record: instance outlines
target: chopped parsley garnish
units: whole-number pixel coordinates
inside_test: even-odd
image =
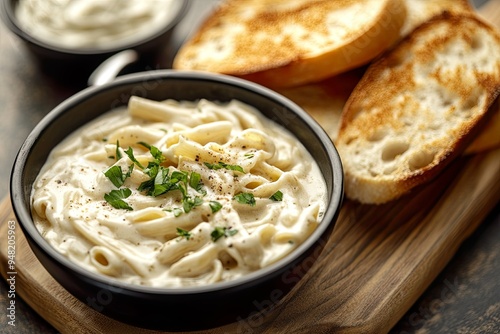
[[[211,201],[210,200],[209,205],[211,209],[212,213],[214,213],[218,211],[222,208],[222,204],[217,201]]]
[[[147,148],[154,160],[149,162],[147,167],[144,168],[137,160],[134,155],[132,148],[130,148],[125,152],[132,161],[143,170],[144,173],[150,177],[139,185],[138,190],[147,194],[145,195],[157,197],[170,191],[179,190],[182,195],[182,209],[176,208],[171,210],[176,218],[183,213],[188,213],[194,208],[203,204],[203,199],[199,196],[191,196],[188,191],[189,187],[192,188],[202,195],[206,194],[201,181],[201,175],[196,172],[177,171],[175,170],[171,172],[169,168],[161,165],[165,158],[160,150],[156,147],[140,141],[139,144]]]
[[[180,208],[174,208],[171,210],[169,211],[172,211],[175,217],[179,217],[183,212],[184,211]]]
[[[133,164],[129,166],[129,169],[127,173],[123,173],[122,170],[121,166],[114,165],[104,172],[105,176],[118,188],[120,188],[128,177],[130,176],[133,170],[134,165]]]
[[[214,242],[216,241],[225,235],[225,228],[220,227],[216,227],[211,233],[211,237]]]
[[[219,162],[215,164],[207,163],[209,162],[204,162],[204,165],[210,169],[214,170],[223,169],[231,170],[236,171],[243,173],[245,173],[242,167],[238,165],[235,165],[227,164],[223,162]]]
[[[161,150],[160,150],[156,147],[152,145],[150,145],[144,142],[139,142],[137,143],[148,149],[155,160],[155,162],[159,164],[159,163],[163,162],[165,158],[162,154]]]
[[[111,192],[107,193],[104,195],[104,199],[113,207],[118,209],[133,210],[123,199],[124,199],[128,198],[132,193],[131,189],[126,188],[122,188],[124,189],[112,190]]]
[[[116,143],[115,158],[117,161],[121,159],[122,157],[122,155],[120,149],[119,142],[118,139]]]
[[[190,175],[189,180],[189,186],[197,191],[201,193],[203,184],[201,182],[201,176],[200,174],[196,172],[192,172]]]
[[[178,227],[175,229],[177,230],[177,234],[178,236],[186,238],[186,240],[189,240],[191,237],[191,233],[188,231]]]
[[[211,237],[214,242],[215,242],[222,237],[226,237],[233,236],[238,233],[238,230],[224,227],[215,227],[215,228],[211,233]]]
[[[256,201],[254,195],[251,193],[240,193],[236,195],[235,194],[234,198],[236,201],[242,204],[247,204],[251,206],[255,206],[256,205]]]
[[[161,195],[171,190],[179,189],[177,184],[179,180],[172,177],[168,168],[150,163],[144,171],[150,178],[150,179],[141,183],[138,188],[139,191],[145,191],[147,195],[156,197]]]
[[[275,192],[269,199],[273,200],[274,201],[282,201],[283,199],[283,193],[279,190]]]
[[[226,238],[228,236],[233,236],[238,233],[238,230],[234,229],[225,229],[225,234]]]
[[[182,207],[167,209],[177,217],[184,213],[188,213],[196,207],[204,203],[203,198],[207,193],[202,181],[200,173],[174,170],[172,172],[169,168],[162,165],[165,159],[160,149],[144,142],[137,143],[149,150],[153,160],[148,162],[146,167],[139,162],[135,156],[131,146],[124,152],[133,163],[129,167],[127,173],[123,172],[121,166],[113,166],[107,169],[104,173],[117,188],[120,188],[131,174],[135,165],[141,169],[149,178],[138,186],[137,190],[147,195],[156,197],[177,189],[182,195]],[[105,199],[115,208],[132,209],[123,199],[127,198],[131,193],[131,189],[125,188],[112,191],[105,195]],[[214,164],[204,163],[209,169],[226,169],[244,173],[242,166],[227,164],[223,162]],[[240,193],[234,197],[238,202],[255,206],[255,199],[252,193]],[[208,203],[213,213],[217,212],[222,208],[222,204],[216,201],[211,201]],[[117,160],[121,158],[121,153],[119,145],[119,141],[116,142],[116,156]],[[224,235],[232,235],[238,231],[230,231]],[[200,196],[194,195],[190,188],[195,190]]]
[[[142,169],[144,169],[144,166],[136,159],[134,155],[133,150],[130,146],[125,152],[131,161],[133,161],[136,165]]]
[[[193,197],[187,196],[183,198],[183,206],[184,212],[189,213],[194,207],[199,206],[203,204],[203,200],[201,197],[197,196]]]

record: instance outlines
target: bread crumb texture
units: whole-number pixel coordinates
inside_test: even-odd
[[[181,69],[193,69],[237,75],[246,74],[283,66],[295,61],[314,57],[325,54],[361,36],[386,14],[388,0],[375,1],[371,0],[340,0],[336,1],[326,0],[252,0],[238,1],[224,1],[207,19],[199,28],[192,38],[184,44],[176,57],[174,67]]]

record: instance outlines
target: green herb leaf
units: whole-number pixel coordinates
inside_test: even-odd
[[[179,208],[176,208],[172,209],[172,211],[175,217],[179,217],[183,212],[183,210]]]
[[[128,205],[123,199],[124,199],[128,198],[132,193],[131,189],[125,188],[117,190],[113,190],[109,193],[104,194],[104,199],[113,207],[118,209],[133,210],[133,208]]]
[[[121,167],[116,165],[115,166],[111,166],[109,169],[104,172],[105,176],[118,188],[122,186],[125,181],[131,174],[133,170],[134,165],[130,165],[129,168],[128,172],[124,174]]]
[[[191,233],[188,231],[178,227],[175,229],[177,230],[177,234],[178,236],[186,238],[186,240],[189,240],[191,237]]]
[[[223,167],[218,164],[213,164],[206,162],[204,162],[204,165],[210,169],[215,170],[220,169]]]
[[[147,195],[153,196],[151,195],[153,194],[155,185],[154,184],[154,179],[149,179],[149,180],[142,182],[137,189],[138,191],[143,192],[141,191],[146,191]]]
[[[141,141],[137,143],[142,146],[143,146],[147,149],[149,150],[151,149],[151,145],[148,144],[148,143]]]
[[[189,183],[190,187],[198,191],[201,190],[201,176],[199,173],[193,172],[190,174]]]
[[[214,242],[215,242],[219,239],[225,235],[225,228],[221,227],[215,227],[215,228],[211,233],[211,237]]]
[[[188,174],[187,172],[179,171],[173,171],[171,177],[172,182],[182,182],[186,184],[187,184],[188,180]]]
[[[144,166],[138,161],[137,160],[134,155],[133,149],[130,146],[125,152],[131,161],[133,161],[136,165],[142,169],[144,169]]]
[[[269,199],[273,200],[274,201],[282,201],[283,199],[283,193],[279,190],[275,192]]]
[[[215,242],[222,237],[226,237],[233,236],[238,233],[238,230],[234,229],[230,229],[225,227],[215,227],[213,231],[211,233],[211,237],[214,242]]]
[[[121,159],[122,157],[121,151],[120,150],[119,141],[117,140],[116,144],[115,157],[117,161]]]
[[[148,165],[148,169],[143,171],[151,178],[149,180],[142,182],[141,183],[137,189],[137,190],[142,191],[146,191],[146,193],[150,196],[152,196],[154,191],[156,176],[158,175],[159,167],[160,166],[154,165],[155,166]]]
[[[151,145],[150,152],[154,159],[160,163],[164,161],[165,159],[165,158],[162,153],[157,147]]]
[[[199,173],[193,172],[189,173],[185,171],[174,171],[169,175],[169,169],[160,165],[165,158],[160,150],[154,146],[141,141],[137,143],[147,148],[153,157],[155,161],[150,161],[146,169],[138,162],[131,147],[125,151],[128,157],[138,166],[143,169],[143,172],[151,178],[143,182],[139,185],[138,190],[142,192],[145,191],[148,196],[159,196],[173,190],[179,190],[182,195],[182,208],[185,213],[189,213],[194,208],[203,204],[203,199],[198,196],[193,197],[189,195],[188,186],[205,196],[206,192],[203,188],[203,184]],[[124,175],[121,170],[113,170],[113,178],[118,180],[117,185],[120,182],[119,177]],[[182,213],[182,209],[173,209],[174,216],[178,217]]]
[[[155,162],[159,164],[165,160],[165,158],[162,154],[161,150],[156,147],[145,142],[141,142],[143,141],[137,143],[148,149],[150,153],[155,160]]]
[[[222,208],[222,204],[217,201],[211,201],[210,200],[209,205],[211,209],[212,213],[214,213],[218,211]]]
[[[143,182],[139,185],[138,190],[141,191],[146,191],[146,194],[150,196],[159,196],[169,191],[177,188],[176,182],[172,182],[169,175],[169,169],[151,162],[150,162],[147,169],[144,170],[147,175],[150,176],[150,179]]]
[[[169,174],[169,169],[159,166],[159,171],[154,179],[154,185],[152,193],[149,195],[155,196],[159,196],[168,192],[172,190],[178,189],[178,180],[172,180]]]
[[[122,186],[124,182],[123,177],[123,175],[121,167],[114,165],[116,166],[111,166],[109,169],[104,172],[104,175],[118,188]]]
[[[159,165],[153,162],[149,162],[147,167],[144,169],[143,170],[144,173],[154,180],[157,176],[160,170],[161,169]],[[162,175],[161,173],[160,175]]]
[[[240,172],[241,173],[245,173],[242,167],[238,165],[230,165],[224,164],[224,168],[231,170]]]
[[[177,185],[174,183],[163,183],[161,184],[155,184],[153,188],[152,193],[149,195],[156,197],[164,194],[172,190],[177,189]]]
[[[229,170],[237,171],[243,173],[245,173],[242,167],[238,165],[233,165],[227,164],[223,162],[220,162],[216,164],[212,164],[207,162],[204,162],[204,165],[210,169],[215,170],[221,169],[223,168]]]
[[[247,204],[251,206],[255,206],[256,205],[256,201],[253,194],[249,193],[240,193],[236,195],[235,194],[234,199],[238,202],[242,204]]]
[[[194,207],[199,206],[203,204],[203,199],[197,196],[193,198],[192,198],[188,196],[183,198],[183,208],[186,213],[189,213]]]
[[[191,188],[195,189],[198,193],[202,194],[203,196],[207,194],[207,192],[205,188],[203,187],[204,185],[202,181],[201,180],[201,176],[200,174],[196,172],[192,172],[190,175],[189,179],[189,183],[191,187]]]

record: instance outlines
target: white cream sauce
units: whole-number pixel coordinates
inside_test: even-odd
[[[181,5],[180,0],[20,0],[16,9],[16,16],[21,27],[36,38],[49,44],[61,47],[75,49],[106,49],[140,41],[153,35],[165,27],[178,12]]]
[[[160,287],[193,286],[234,279],[263,268],[283,258],[309,237],[319,224],[326,208],[326,185],[318,166],[309,153],[293,135],[264,117],[253,108],[238,101],[222,104],[202,100],[198,102],[154,101],[132,97],[127,110],[111,111],[73,133],[53,150],[34,183],[32,195],[32,212],[37,228],[50,244],[69,259],[91,271],[114,277],[128,283]],[[153,179],[146,166],[154,166],[188,175],[191,181],[198,174],[201,182],[187,185],[185,198],[199,202],[189,210],[184,209],[183,193],[178,188],[155,197],[138,188],[144,182]],[[131,195],[123,199],[129,209],[114,208],[105,198],[106,194],[129,188]],[[122,185],[113,184],[105,172],[119,167],[125,180]],[[161,151],[161,158],[154,157],[152,146]],[[238,201],[242,193],[255,200]],[[269,199],[279,191],[283,199]],[[163,174],[158,173],[155,179],[160,185]],[[146,142],[151,149],[137,143]]]

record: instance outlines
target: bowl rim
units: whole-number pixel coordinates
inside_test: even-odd
[[[76,49],[51,44],[40,39],[23,29],[18,22],[15,13],[14,4],[20,0],[2,0],[0,6],[0,17],[8,29],[23,40],[40,48],[63,54],[77,56],[83,56],[104,55],[113,54],[128,49],[136,49],[152,41],[173,29],[184,17],[188,11],[192,0],[174,0],[181,2],[175,8],[177,12],[172,16],[166,25],[144,38],[128,43],[122,43],[110,48],[86,48]]]
[[[24,232],[47,254],[61,265],[87,279],[109,287],[117,287],[136,293],[144,293],[152,295],[196,295],[232,289],[237,289],[250,284],[258,284],[274,273],[278,272],[291,265],[317,243],[328,229],[334,226],[342,206],[344,183],[343,169],[340,157],[331,139],[322,127],[305,111],[292,101],[278,93],[258,84],[231,76],[195,71],[183,71],[166,69],[130,74],[120,77],[109,83],[98,86],[89,87],[75,94],[62,102],[48,113],[32,130],[22,145],[16,157],[12,168],[10,181],[11,185],[10,189],[12,206],[16,217]],[[215,84],[230,85],[273,100],[291,111],[300,118],[301,122],[310,127],[328,155],[329,161],[328,165],[332,172],[333,181],[331,197],[320,224],[309,237],[290,253],[283,258],[265,267],[236,279],[197,286],[175,287],[159,287],[143,286],[125,282],[100,274],[92,272],[73,262],[53,248],[38,231],[33,221],[30,210],[26,209],[24,198],[25,184],[23,180],[24,169],[32,148],[43,134],[45,128],[76,105],[110,89],[125,85],[142,83],[153,80],[170,80],[208,81]]]

